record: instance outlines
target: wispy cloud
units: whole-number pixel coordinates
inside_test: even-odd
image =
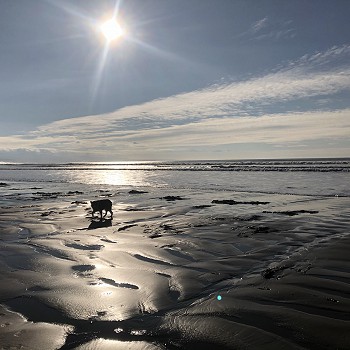
[[[294,38],[296,34],[296,30],[293,25],[293,21],[289,20],[285,21],[277,20],[272,20],[268,17],[264,17],[251,24],[250,28],[246,31],[240,34],[240,37],[245,38],[249,40],[262,40],[266,39],[275,40],[283,39]]]
[[[258,32],[268,25],[268,17],[265,17],[255,22],[251,27],[251,31],[254,33]]]
[[[68,150],[77,157],[89,154],[94,157],[103,156],[107,152],[124,159],[157,159],[170,151],[187,152],[195,147],[201,148],[209,154],[212,147],[242,143],[249,144],[289,145],[311,141],[338,140],[347,140],[350,134],[350,103],[341,111],[326,103],[336,94],[350,94],[350,67],[349,63],[350,46],[332,47],[330,50],[303,57],[299,61],[290,62],[272,73],[244,81],[223,83],[199,90],[120,109],[110,114],[82,117],[62,120],[42,126],[27,135],[17,135],[0,138],[1,149],[6,150],[26,149],[31,150],[44,150],[54,152],[64,152]],[[299,106],[313,99],[320,99],[323,103],[308,109]],[[281,108],[284,104],[288,107],[281,114]]]

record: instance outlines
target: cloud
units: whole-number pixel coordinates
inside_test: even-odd
[[[77,154],[73,152],[69,151],[66,152],[62,151],[53,151],[36,149],[34,150],[23,148],[16,149],[0,150],[0,164],[4,163],[3,164],[15,162],[38,163],[44,163],[48,162],[52,163],[67,162],[78,160],[77,156],[81,157],[81,153]]]
[[[334,67],[337,67],[337,71],[341,71],[344,69],[350,68],[349,67],[350,45],[344,45],[340,46],[334,46],[328,50],[323,52],[319,52],[312,54],[307,54],[303,56],[299,59],[291,62],[286,66],[284,70],[292,70],[301,73],[305,71],[311,72],[324,71],[329,71],[333,70],[335,71]]]
[[[113,155],[114,159],[158,159],[168,154],[184,154],[190,150],[202,148],[202,152],[210,153],[212,149],[227,145],[242,144],[289,145],[312,141],[321,143],[325,140],[346,140],[350,134],[350,103],[346,105],[350,88],[350,67],[348,61],[350,54],[350,46],[343,46],[305,56],[294,62],[290,62],[271,73],[244,81],[220,83],[206,88],[120,109],[108,114],[65,119],[44,125],[26,135],[16,135],[0,138],[0,145],[3,150],[12,151],[20,148],[34,151],[39,150],[47,152],[70,152],[72,157],[85,157],[89,159]],[[344,109],[338,110],[331,105],[332,96],[344,94]],[[313,106],[308,109],[301,106]]]
[[[258,32],[268,25],[268,17],[265,17],[255,22],[251,27],[251,31],[254,33]]]
[[[252,24],[248,30],[243,33],[239,34],[240,37],[247,38],[251,40],[264,40],[266,39],[275,40],[293,38],[296,36],[296,30],[293,26],[293,21],[290,20],[286,21],[276,20],[272,20],[267,17],[258,20]]]
[[[309,141],[323,139],[346,138],[350,135],[350,109],[330,112],[311,112],[270,115],[265,115],[261,117],[243,117],[234,119],[230,118],[211,119],[179,126],[164,129],[160,132],[153,130],[144,131],[139,133],[134,139],[140,142],[147,141],[147,145],[156,145],[159,147],[168,147],[177,143],[180,147],[195,146],[209,146],[242,143],[266,143],[270,144],[283,143],[291,143]]]

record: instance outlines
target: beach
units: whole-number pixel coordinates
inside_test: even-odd
[[[4,0],[0,2],[0,68],[0,350],[350,350],[350,0],[264,0],[128,0]]]
[[[221,184],[226,182],[206,171],[181,171],[188,184],[197,181],[198,186],[170,186],[164,182],[171,176],[177,181],[175,175],[167,170],[160,175],[149,172],[143,182],[131,181],[119,185],[108,181],[99,184],[69,181],[63,182],[10,178],[8,174],[1,179],[0,244],[0,349],[350,349],[350,272],[349,261],[350,195],[338,190],[346,188],[345,181],[331,189],[326,187],[323,194],[304,187],[300,181],[301,175],[309,176],[311,183],[322,177],[321,172],[308,174],[295,172],[291,175],[270,172],[260,173],[263,178],[270,176],[269,186],[282,186],[282,176],[295,176],[295,183],[288,182],[290,190],[280,191],[260,190],[252,185],[250,190],[235,182],[236,189]],[[113,202],[113,219],[109,214],[102,219],[92,217],[90,201],[108,199]],[[213,186],[206,185],[210,174]],[[250,176],[241,170],[237,176]],[[163,182],[154,180],[156,176],[162,176]],[[229,174],[224,164],[225,180]],[[153,180],[162,186],[149,185]]]

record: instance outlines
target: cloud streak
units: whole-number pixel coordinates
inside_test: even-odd
[[[350,55],[350,46],[343,46],[306,56],[297,61],[291,62],[271,73],[244,81],[217,84],[204,89],[181,94],[133,106],[126,107],[109,114],[94,116],[88,116],[62,120],[42,126],[27,135],[17,135],[0,138],[1,150],[29,149],[34,151],[41,150],[56,152],[64,152],[68,150],[79,157],[87,154],[96,157],[104,157],[106,150],[113,151],[115,156],[125,159],[157,159],[168,151],[176,150],[185,152],[194,147],[201,147],[209,153],[211,148],[227,145],[242,144],[295,144],[307,141],[344,140],[350,135],[350,104],[342,110],[335,110],[325,103],[326,99],[337,94],[350,94],[350,67],[347,63]],[[311,110],[300,110],[300,102],[322,99],[323,103]],[[279,112],[285,104],[290,109],[283,113]]]
[[[257,21],[252,25],[251,30],[253,33],[257,33],[258,32],[268,25],[268,17],[265,17]]]
[[[268,16],[258,20],[252,24],[248,30],[240,34],[239,37],[248,39],[249,40],[262,40],[271,39],[269,40],[290,39],[296,37],[296,30],[293,26],[293,21],[290,20],[286,21],[281,21],[271,20]]]

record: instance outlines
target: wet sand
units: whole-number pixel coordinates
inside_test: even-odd
[[[16,183],[2,188],[3,199],[0,214],[0,348],[45,349],[332,349],[350,349],[350,275],[349,259],[350,198],[322,197],[206,191],[107,187],[96,189],[82,185],[78,188],[60,187],[19,188]],[[114,218],[92,219],[89,201],[107,197],[113,201]]]

